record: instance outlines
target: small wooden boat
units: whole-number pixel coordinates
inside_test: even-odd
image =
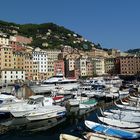
[[[140,138],[140,135],[134,132],[132,132],[121,129],[109,126],[101,124],[95,122],[89,121],[86,120],[85,123],[86,126],[93,131],[94,131],[98,133],[104,134],[110,136],[111,136],[123,139],[133,139]]]
[[[123,140],[120,138],[118,138],[110,136],[103,134],[91,132],[88,132],[84,137],[85,139],[90,140]]]
[[[66,134],[60,134],[59,140],[84,140],[80,138],[72,135]]]

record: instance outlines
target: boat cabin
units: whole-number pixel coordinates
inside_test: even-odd
[[[52,98],[48,97],[44,97],[43,95],[32,95],[34,96],[30,96],[28,100],[28,104],[32,104],[30,105],[37,104],[41,104],[42,106],[51,105],[53,104],[53,102]]]

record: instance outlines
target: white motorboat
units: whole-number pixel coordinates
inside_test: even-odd
[[[93,93],[94,97],[99,98],[105,97],[106,95],[106,93],[102,90],[97,90]]]
[[[63,74],[56,74],[56,75],[51,77],[46,80],[45,79],[42,83],[47,85],[48,84],[62,84],[73,83],[77,83],[77,79],[75,78],[71,79],[67,78],[64,77]]]
[[[4,119],[9,118],[11,114],[10,113],[9,111],[11,107],[15,106],[19,106],[20,104],[24,104],[27,102],[25,100],[16,98],[15,96],[11,95],[0,94],[0,118]]]
[[[101,109],[101,114],[105,117],[109,118],[123,121],[128,122],[140,123],[140,117],[138,116],[134,116],[131,114],[126,113],[128,114],[122,114],[120,111],[120,114],[110,112],[106,111],[102,111]]]
[[[109,84],[121,86],[122,84],[122,80],[117,76],[112,76],[108,77],[105,77],[104,79],[106,84],[108,85]]]
[[[115,109],[111,109],[108,111],[118,114],[127,114],[125,115],[130,114],[133,116],[135,116],[140,117],[140,112],[139,111],[135,111],[131,110],[133,111],[129,110],[125,110]]]
[[[75,99],[69,99],[68,102],[68,106],[73,109],[72,110],[71,112],[74,111],[72,112],[76,111],[75,112],[80,114],[78,115],[83,115],[92,111],[95,109],[95,105],[97,105],[97,101],[94,99],[82,100],[82,101]]]
[[[108,98],[114,99],[119,98],[119,93],[117,92],[112,92],[108,91],[110,92],[105,92],[105,97]]]
[[[0,94],[0,107],[13,104],[21,102],[23,102],[23,100],[22,99],[18,99],[18,98],[12,95],[2,94]]]
[[[140,111],[140,107],[127,106],[125,105],[118,104],[115,102],[114,104],[118,107],[126,110],[139,111]]]
[[[64,88],[64,90],[70,90],[74,88],[78,88],[79,86],[79,84],[76,78],[66,78],[62,75],[64,74],[58,74],[55,76],[51,77],[46,80],[42,81],[41,85],[39,85],[31,86],[31,88],[34,92],[39,91],[37,92],[41,91],[45,91],[46,89],[46,91],[53,90],[57,87],[59,86],[60,87]]]
[[[64,107],[53,105],[52,106],[48,106],[41,108],[40,108],[36,110],[34,110],[30,112],[27,114],[25,114],[26,118],[31,121],[35,121],[49,119],[49,118],[60,117],[58,116],[64,117],[66,114],[66,108]]]
[[[136,101],[140,101],[140,97],[138,96],[133,96],[129,95],[129,99],[132,100]]]
[[[127,122],[120,120],[109,118],[103,117],[99,117],[98,115],[98,119],[102,122],[108,125],[121,128],[124,129],[136,132],[139,132],[140,130],[140,125],[136,123],[131,122]]]
[[[10,113],[15,117],[25,117],[25,115],[29,113],[31,111],[36,110],[42,107],[49,106],[47,105],[52,105],[53,103],[53,99],[50,97],[45,97],[41,95],[34,95],[36,96],[32,95],[34,96],[30,96],[27,103],[23,105],[22,104],[18,106],[14,106],[10,108],[9,109]]]
[[[129,90],[119,90],[119,95],[122,96],[128,96],[129,94]]]

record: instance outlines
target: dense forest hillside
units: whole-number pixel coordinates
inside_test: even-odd
[[[93,47],[101,49],[101,45],[98,43],[99,44],[94,44],[93,42],[86,40],[80,35],[76,33],[75,32],[65,28],[65,27],[57,25],[53,23],[34,24],[18,24],[9,22],[1,21],[0,22],[0,31],[7,34],[8,35],[13,35],[17,34],[28,37],[32,37],[33,39],[32,43],[30,45],[34,47],[49,48],[54,48],[61,49],[59,48],[63,45],[68,45],[74,47],[72,48],[77,48],[83,50],[89,50]]]

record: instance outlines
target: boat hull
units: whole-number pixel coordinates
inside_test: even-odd
[[[66,134],[60,134],[59,140],[84,140],[82,139],[72,135]]]
[[[116,137],[124,139],[133,139],[140,138],[140,135],[136,133],[128,131],[121,129],[120,129],[113,127],[105,125],[104,125],[90,121],[85,121],[85,125],[92,130],[96,132],[105,134],[107,135]]]
[[[139,124],[130,122],[127,122],[123,121],[110,118],[102,117],[98,117],[98,119],[102,122],[106,124],[114,127],[118,127],[124,129],[136,132],[139,132],[140,131],[140,127]]]
[[[65,117],[66,113],[65,111],[59,112],[54,111],[53,113],[53,111],[49,113],[39,114],[35,114],[27,115],[26,118],[31,121],[43,120],[51,118],[60,117],[58,116]]]

